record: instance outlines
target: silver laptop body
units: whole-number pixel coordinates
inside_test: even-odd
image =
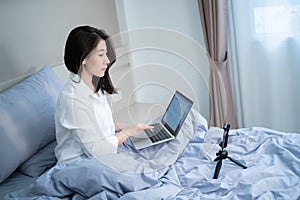
[[[160,122],[150,125],[155,127],[153,131],[147,130],[143,131],[137,135],[129,137],[136,149],[140,149],[175,139],[183,124],[193,104],[191,100],[178,91],[176,91],[171,100]]]

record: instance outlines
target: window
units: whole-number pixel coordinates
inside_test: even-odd
[[[288,35],[295,33],[300,25],[300,5],[295,6],[287,5],[282,6],[259,7],[255,8],[254,9],[255,32],[258,34],[265,33],[285,33]]]

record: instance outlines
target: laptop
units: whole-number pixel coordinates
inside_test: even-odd
[[[153,131],[149,130],[145,130],[138,134],[130,137],[130,139],[137,150],[175,139],[183,124],[193,104],[191,100],[178,91],[176,91],[171,100],[160,122],[155,123],[150,125],[154,127]]]

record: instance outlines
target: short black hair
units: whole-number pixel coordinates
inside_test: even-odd
[[[115,93],[115,89],[113,85],[110,77],[109,72],[110,67],[114,64],[116,60],[116,56],[114,48],[111,40],[104,30],[101,30],[94,27],[88,26],[78,26],[72,30],[69,34],[65,45],[64,60],[66,66],[68,70],[78,75],[80,68],[81,70],[81,65],[83,61],[88,55],[97,45],[101,39],[105,40],[107,48],[107,55],[110,62],[106,71],[103,77],[93,76],[92,82],[95,87],[97,93],[101,89],[102,92],[106,91],[107,93],[111,94]]]

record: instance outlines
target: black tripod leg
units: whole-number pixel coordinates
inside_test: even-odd
[[[227,157],[227,158],[236,164],[240,166],[245,169],[248,167],[246,166],[232,158],[228,156]]]
[[[217,163],[213,178],[213,179],[217,179],[222,165],[222,159],[220,159]]]

